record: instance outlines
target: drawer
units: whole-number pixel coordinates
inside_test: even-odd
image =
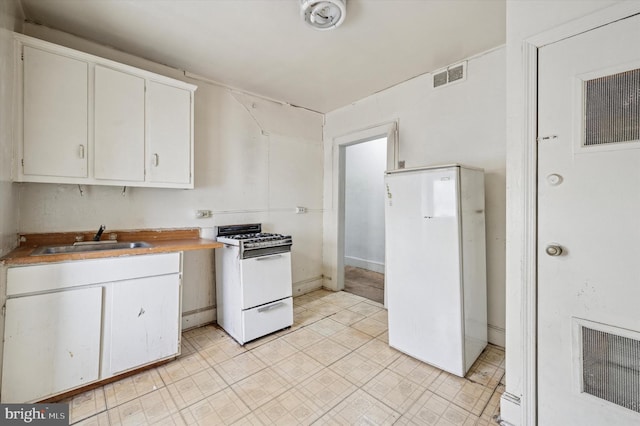
[[[291,252],[240,260],[240,269],[241,277],[242,309],[247,309],[277,300],[292,296]]]
[[[54,290],[92,284],[96,284],[150,276],[162,275],[180,272],[181,265],[181,252],[163,254],[116,257],[34,265],[10,267],[7,272],[7,296],[14,296],[34,292]]]
[[[268,334],[293,325],[293,306],[292,297],[284,299],[248,310],[242,311],[242,319],[243,339],[242,344]]]

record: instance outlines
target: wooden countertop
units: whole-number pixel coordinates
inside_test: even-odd
[[[199,238],[199,228],[191,228],[187,229],[158,229],[105,231],[102,240],[115,240],[122,242],[143,241],[149,243],[152,247],[80,252],[75,253],[30,256],[36,247],[72,244],[77,241],[91,241],[95,232],[85,231],[76,232],[20,235],[20,246],[0,259],[0,263],[7,265],[21,265],[70,261],[125,256],[220,248],[224,245],[216,241]]]

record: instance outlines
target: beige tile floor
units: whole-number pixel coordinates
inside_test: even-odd
[[[388,346],[387,315],[381,304],[348,293],[319,290],[294,299],[294,326],[240,347],[217,326],[206,326],[183,333],[181,356],[173,362],[68,399],[72,423],[80,425],[247,425],[354,425],[492,425],[499,410],[499,400],[504,388],[504,350],[489,345],[465,378],[459,378],[402,354]]]

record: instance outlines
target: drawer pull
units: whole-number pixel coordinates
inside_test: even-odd
[[[256,261],[262,261],[266,260],[275,259],[283,256],[280,254],[276,255],[267,256],[259,257],[255,257]]]
[[[265,312],[271,310],[280,306],[284,305],[284,302],[279,302],[274,304],[262,307],[257,309],[257,312]]]

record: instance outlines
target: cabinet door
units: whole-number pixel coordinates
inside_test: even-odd
[[[95,118],[94,133],[95,137],[94,160],[94,178],[99,179],[134,181],[144,181],[145,80],[143,78],[97,65],[95,69]]]
[[[70,177],[87,177],[88,95],[88,66],[85,62],[25,46],[23,52],[24,57],[23,82],[23,174],[28,175]]]
[[[147,88],[147,120],[148,142],[147,162],[148,166],[148,181],[157,183],[191,184],[191,146],[191,92],[186,90],[151,81],[149,81]]]
[[[167,275],[117,282],[113,284],[113,306],[110,338],[111,348],[109,356],[110,368],[110,373],[115,374],[165,358],[178,354],[180,311],[180,274]]]
[[[102,288],[96,287],[9,299],[6,303],[5,335],[2,382],[2,403],[22,403],[42,399],[47,396],[90,383],[99,378],[100,347],[102,308]]]

